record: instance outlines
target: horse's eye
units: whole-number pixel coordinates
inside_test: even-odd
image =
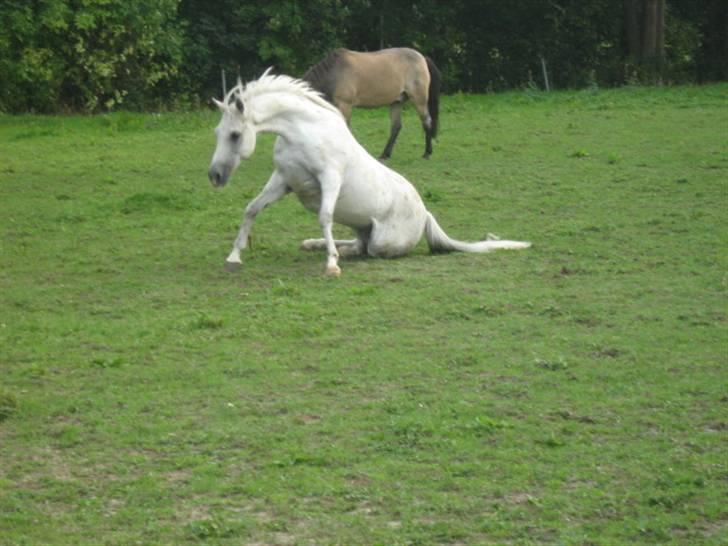
[[[241,137],[241,133],[237,131],[233,131],[235,132],[231,132],[230,136],[230,140],[233,142],[237,142],[240,138]]]

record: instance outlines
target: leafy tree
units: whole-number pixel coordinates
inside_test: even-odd
[[[668,0],[667,9],[666,55],[668,67],[672,68],[676,65],[686,75],[686,79],[696,80],[700,82],[714,80],[728,80],[728,3],[724,0],[706,0],[698,2],[691,0]]]
[[[0,79],[4,82],[0,96],[0,109],[14,111],[26,110],[55,111],[65,108],[93,111],[112,108],[121,104],[133,107],[142,107],[158,101],[154,90],[176,75],[181,57],[181,33],[176,17],[177,0],[137,0],[133,2],[122,0],[38,0],[31,2],[4,0],[0,7]]]
[[[96,111],[117,108],[145,108],[198,102],[220,94],[220,70],[224,69],[230,86],[239,74],[245,81],[258,75],[268,66],[297,77],[334,47],[368,50],[397,46],[412,46],[433,58],[443,74],[446,90],[485,91],[543,85],[544,67],[553,87],[582,87],[586,85],[618,85],[628,82],[677,82],[728,79],[728,2],[724,0],[519,0],[414,0],[408,3],[391,0],[91,0],[0,0],[0,112],[79,110]]]
[[[301,2],[294,0],[271,0],[267,2],[241,2],[237,0],[181,0],[180,13],[186,22],[184,78],[188,86],[203,97],[220,94],[220,71],[225,69],[229,81],[239,75],[244,79],[254,78],[271,64],[278,71],[298,76],[328,51],[343,44],[344,31],[350,11],[343,0],[320,0]]]
[[[68,29],[69,10],[63,1],[52,1],[30,4],[21,0],[5,0],[0,6],[0,83],[0,111],[19,111],[35,109],[52,110],[56,107],[65,65],[56,51]]]

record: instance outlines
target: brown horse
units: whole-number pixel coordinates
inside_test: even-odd
[[[432,60],[410,48],[393,48],[372,52],[358,52],[340,48],[333,51],[326,57],[307,71],[302,78],[340,110],[349,124],[353,107],[369,107],[390,105],[391,130],[389,139],[380,157],[384,159],[389,158],[401,127],[401,112],[404,101],[409,98],[414,104],[422,123],[425,134],[425,147],[424,158],[428,158],[432,152],[432,138],[437,135],[439,109],[440,73]]]

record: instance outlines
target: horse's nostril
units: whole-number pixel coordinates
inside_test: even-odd
[[[209,181],[215,185],[219,185],[221,180],[221,176],[220,172],[216,169],[210,169],[208,173]]]

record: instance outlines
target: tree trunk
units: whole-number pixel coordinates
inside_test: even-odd
[[[645,7],[643,23],[643,28],[641,56],[644,60],[653,59],[657,54],[657,36],[658,0],[645,0]]]
[[[638,0],[623,0],[624,14],[625,32],[627,51],[627,56],[633,59],[637,59],[641,57],[641,40],[639,11]]]
[[[657,0],[656,4],[655,35],[656,33],[655,44],[655,55],[661,63],[664,59],[665,43],[665,38],[664,34],[665,28],[665,0]]]
[[[653,84],[662,82],[662,76],[664,65],[664,54],[665,0],[645,0],[644,7],[643,29],[642,40],[641,62],[643,69],[643,73],[648,79]]]

